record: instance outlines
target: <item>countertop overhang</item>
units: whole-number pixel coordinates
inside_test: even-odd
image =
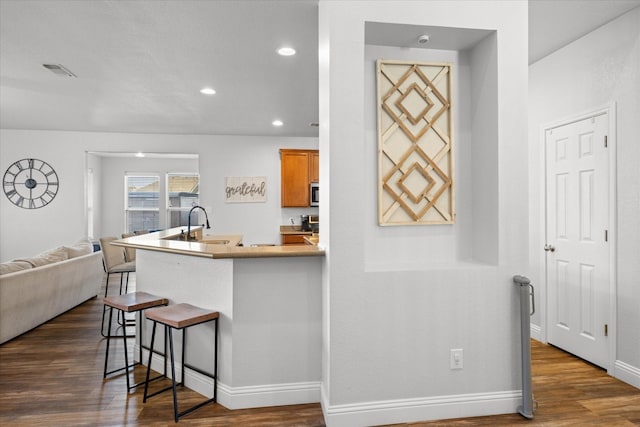
[[[203,230],[201,226],[191,227],[191,231],[201,237],[201,241],[188,241],[176,240],[182,233],[186,233],[187,227],[178,227],[157,232],[139,235],[114,241],[113,245],[138,249],[171,253],[217,259],[240,258],[291,257],[324,256],[325,251],[313,245],[263,246],[238,246],[242,241],[242,235],[231,234],[225,235],[203,235]],[[215,240],[222,241],[228,241],[228,244],[206,243]]]

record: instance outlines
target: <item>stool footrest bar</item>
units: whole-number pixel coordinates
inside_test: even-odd
[[[179,418],[192,412],[210,403],[214,403],[216,402],[216,398],[215,397],[200,403],[196,405],[177,414],[177,418]]]
[[[126,369],[127,370],[128,370],[135,367],[136,365],[140,365],[140,362],[135,362],[135,363],[112,370],[104,373],[104,377],[105,377],[114,373],[122,371]]]

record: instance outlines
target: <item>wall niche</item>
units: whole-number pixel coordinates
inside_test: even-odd
[[[498,135],[497,38],[494,30],[407,25],[391,23],[367,22],[365,26],[365,104],[366,148],[369,206],[366,215],[365,267],[367,271],[417,270],[471,266],[481,264],[498,265]],[[379,183],[382,178],[378,170],[379,140],[378,130],[377,65],[380,60],[423,63],[450,64],[451,129],[455,145],[453,153],[451,179],[455,181],[455,192],[451,193],[450,205],[455,206],[454,217],[438,223],[407,225],[399,224],[392,227],[379,226]],[[420,43],[420,37],[429,34],[429,42]]]

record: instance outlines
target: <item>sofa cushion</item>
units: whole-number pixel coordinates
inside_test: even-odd
[[[0,275],[7,274],[32,268],[32,264],[28,262],[22,261],[11,261],[0,264]]]
[[[89,254],[93,252],[93,244],[88,240],[85,239],[77,241],[73,246],[62,246],[67,253],[69,259]]]
[[[68,259],[68,255],[66,250],[62,247],[53,250],[42,253],[35,257],[13,260],[16,261],[22,261],[31,264],[34,268],[54,263],[63,261]]]

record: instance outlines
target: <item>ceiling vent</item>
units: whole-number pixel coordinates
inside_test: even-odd
[[[76,75],[65,67],[59,64],[43,64],[44,67],[48,69],[52,72],[59,75],[62,75],[70,77],[77,77]]]

